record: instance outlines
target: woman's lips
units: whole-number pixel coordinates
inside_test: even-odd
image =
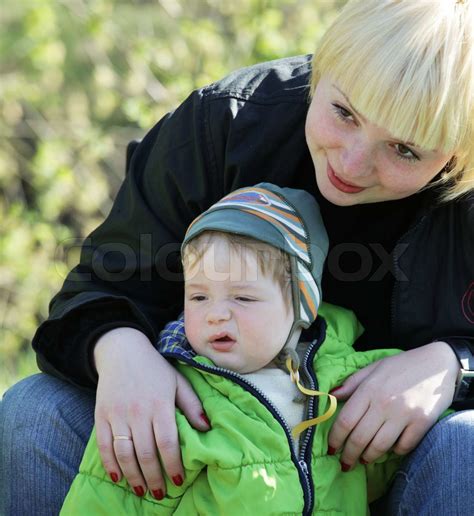
[[[327,165],[327,174],[330,181],[333,186],[337,189],[345,193],[353,194],[361,192],[367,188],[363,187],[359,187],[352,185],[346,183],[336,176],[336,175],[328,160]]]

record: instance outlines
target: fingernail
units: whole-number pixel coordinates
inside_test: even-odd
[[[366,465],[370,463],[369,462],[362,458],[360,458],[359,461],[362,465]]]
[[[345,463],[341,462],[340,461],[341,467],[342,472],[348,472],[351,468],[351,466]]]
[[[164,498],[164,494],[162,490],[160,489],[155,489],[157,490],[152,490],[152,493],[155,499],[160,500],[161,500]]]
[[[328,455],[335,455],[336,453],[336,449],[330,446],[328,446],[327,456]]]
[[[118,475],[114,472],[110,472],[109,474],[111,479],[114,483],[118,482]]]
[[[145,493],[145,492],[142,486],[134,486],[133,489],[136,495],[140,497],[143,497]]]
[[[203,413],[202,414],[201,412],[200,417],[208,426],[212,426],[210,424],[210,422],[207,416]]]
[[[172,479],[173,483],[177,486],[181,486],[183,483],[183,479],[181,475],[176,475],[172,477]]]
[[[330,394],[332,394],[340,390],[341,388],[342,390],[342,386],[337,386],[339,387],[336,387],[330,390],[329,393]]]

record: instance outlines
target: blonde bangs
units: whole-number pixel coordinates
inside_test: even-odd
[[[466,191],[466,180],[472,182],[473,145],[474,81],[472,7],[452,0],[364,0],[348,1],[340,15],[323,37],[313,59],[312,94],[321,75],[327,74],[348,98],[355,109],[371,122],[388,130],[395,138],[412,143],[426,150],[438,150],[456,155],[456,164],[449,177],[463,175],[464,186],[459,185],[459,192]]]

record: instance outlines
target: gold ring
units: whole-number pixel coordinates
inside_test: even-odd
[[[117,436],[113,436],[114,441],[117,440],[128,440],[133,441],[132,437],[124,435],[115,435]]]

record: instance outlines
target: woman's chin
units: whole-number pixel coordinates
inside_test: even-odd
[[[342,207],[371,202],[365,198],[365,191],[358,193],[346,193],[339,190],[331,184],[328,180],[326,181],[316,176],[317,185],[320,192],[324,198],[333,204]]]

